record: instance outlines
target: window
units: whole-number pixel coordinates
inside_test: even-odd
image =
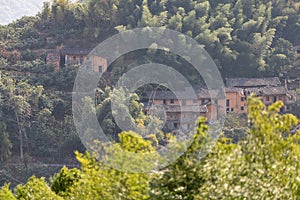
[[[227,114],[230,110],[229,108],[226,108],[226,109]]]
[[[166,104],[166,100],[164,98],[163,103],[165,106]]]
[[[273,102],[276,102],[277,101],[277,97],[275,96],[273,96]]]
[[[73,56],[73,60],[76,61],[76,56]]]
[[[266,101],[270,101],[270,96],[266,96]]]
[[[98,69],[99,73],[102,73],[102,66],[99,66]]]
[[[193,99],[193,103],[196,104],[197,103],[197,99]]]
[[[81,57],[80,55],[80,60],[79,64],[82,64],[84,60],[82,55]]]
[[[182,105],[186,105],[186,100],[184,98],[182,101]]]
[[[234,108],[231,108],[231,112],[234,112]]]
[[[174,123],[174,128],[177,129],[178,127],[178,123]]]
[[[171,99],[170,102],[172,104],[174,104],[174,99]]]
[[[241,106],[241,111],[244,111],[244,106]]]
[[[282,100],[282,96],[279,96],[279,100]]]
[[[65,59],[65,64],[69,64],[68,54],[67,56],[66,54]]]
[[[226,107],[229,107],[230,105],[230,100],[228,98],[226,101]]]
[[[241,101],[244,101],[246,99],[243,97],[241,97]]]
[[[201,104],[205,104],[206,100],[204,99],[202,99],[201,102]]]

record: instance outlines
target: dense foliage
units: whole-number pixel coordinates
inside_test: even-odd
[[[249,107],[249,123],[246,138],[235,145],[225,138],[220,138],[217,144],[207,156],[199,159],[199,152],[209,137],[207,133],[208,128],[203,118],[198,121],[198,127],[193,142],[186,152],[175,162],[163,169],[149,173],[133,173],[117,170],[104,165],[103,163],[111,159],[121,163],[128,167],[134,165],[143,168],[150,164],[147,160],[148,153],[155,151],[155,146],[135,133],[131,132],[124,132],[120,135],[120,141],[110,148],[111,157],[98,162],[90,153],[82,154],[77,152],[76,156],[81,165],[80,169],[69,169],[65,167],[58,173],[51,178],[50,182],[45,182],[44,178],[31,177],[26,184],[18,185],[12,193],[7,185],[0,190],[0,196],[6,199],[63,199],[196,199],[299,199],[299,184],[300,166],[299,148],[300,133],[291,134],[290,129],[298,123],[298,119],[290,114],[278,114],[283,102],[277,102],[267,107],[258,99],[252,97],[248,99]],[[135,157],[124,159],[119,150],[120,148],[126,151],[137,152]],[[154,157],[159,160],[159,153]]]
[[[300,3],[296,0],[145,0],[90,0],[73,2],[66,0],[55,0],[45,3],[42,11],[36,16],[23,18],[5,26],[0,26],[0,157],[1,173],[7,175],[0,178],[1,183],[8,182],[21,183],[18,179],[8,176],[24,168],[25,172],[18,177],[27,177],[31,169],[29,165],[37,161],[73,163],[69,159],[75,150],[85,151],[78,137],[73,123],[71,111],[71,93],[78,65],[61,68],[58,73],[54,73],[54,66],[45,63],[48,50],[57,49],[64,47],[93,47],[98,43],[118,32],[146,26],[163,27],[179,31],[190,36],[203,45],[219,67],[223,77],[285,76],[288,70],[299,65],[293,46],[300,45]],[[187,152],[177,161],[164,169],[148,174],[139,173],[133,174],[112,169],[95,160],[93,155],[76,153],[77,159],[81,165],[80,169],[63,168],[49,182],[43,178],[31,177],[26,184],[21,184],[12,192],[7,184],[0,191],[0,199],[161,199],[269,199],[299,199],[299,133],[290,136],[290,129],[299,121],[291,115],[281,115],[277,113],[281,103],[277,103],[266,108],[256,99],[249,99],[249,123],[239,116],[231,115],[227,118],[224,136],[232,139],[222,138],[206,158],[200,160],[195,154],[202,146],[207,136],[207,125],[200,119],[194,142]],[[131,146],[131,142],[148,151],[154,151],[157,143],[164,144],[168,140],[157,128],[159,121],[153,123],[153,134],[145,140],[131,131],[121,133],[112,117],[110,106],[112,98],[125,98],[121,91],[117,96],[113,96],[110,89],[102,87],[97,93],[96,106],[97,117],[109,137],[115,141],[114,149],[106,149],[118,157],[119,150],[124,148],[129,151],[141,151]],[[144,50],[127,54],[121,57],[110,66],[111,80],[104,82],[109,85],[131,67],[151,61],[171,65],[194,83],[201,83],[200,78],[195,76],[188,63],[173,55],[165,52]],[[130,112],[142,131],[149,120],[141,111],[138,94],[133,94],[130,98]],[[133,165],[144,164],[139,157],[135,162],[124,159],[119,162]],[[178,45],[185,45],[185,41],[179,41]]]
[[[21,57],[28,59],[33,58],[36,52],[32,50],[55,48],[61,45],[84,47],[93,47],[98,42],[120,31],[138,27],[153,26],[170,28],[189,35],[202,44],[220,68],[224,77],[237,76],[284,75],[295,63],[295,54],[292,47],[298,45],[300,26],[299,8],[300,2],[293,0],[289,1],[281,0],[264,1],[252,0],[222,0],[218,1],[202,0],[190,0],[186,1],[176,0],[93,0],[82,1],[75,3],[70,3],[66,0],[55,0],[51,3],[45,3],[43,11],[36,17],[26,17],[0,29],[1,48],[12,52],[7,57],[13,61]]]
[[[22,161],[24,158],[24,154],[41,157],[47,157],[52,156],[57,159],[62,156],[70,154],[74,150],[72,147],[71,151],[63,152],[66,145],[77,137],[76,134],[75,128],[72,128],[72,118],[66,115],[62,120],[55,120],[55,114],[60,108],[62,113],[66,103],[53,93],[49,95],[45,93],[43,86],[34,86],[25,81],[14,79],[4,74],[0,74],[1,78],[0,81],[1,99],[0,103],[1,133],[1,149],[0,153],[2,161],[6,160],[12,152],[18,153]],[[80,146],[80,141],[76,140],[71,143],[82,149]]]

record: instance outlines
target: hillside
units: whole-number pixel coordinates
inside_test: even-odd
[[[299,66],[293,46],[300,45],[300,1],[293,0],[185,0],[90,0],[73,3],[66,0],[55,0],[51,3],[45,3],[41,12],[36,16],[23,18],[5,26],[0,26],[0,139],[0,161],[4,163],[16,158],[22,163],[32,160],[57,163],[74,162],[73,150],[85,150],[78,137],[72,120],[70,91],[72,91],[77,66],[68,66],[55,73],[53,66],[45,63],[48,51],[65,47],[84,48],[94,48],[97,44],[121,30],[130,30],[135,28],[148,26],[169,28],[191,36],[204,47],[214,60],[220,70],[223,77],[262,77],[275,76],[284,78],[289,70]],[[146,51],[129,53],[113,63],[110,67],[113,81],[124,72],[134,66],[151,61],[169,65],[177,69],[195,84],[202,83],[199,77],[195,76],[189,64],[182,59],[168,53],[159,51],[152,55]],[[107,127],[117,139],[118,130],[106,115],[101,117],[101,112],[106,112],[110,102],[97,105],[97,118],[105,120]],[[99,97],[102,101],[109,97],[110,91],[103,90]],[[139,116],[137,98],[132,100],[134,113]]]
[[[205,48],[219,66],[224,77],[233,76],[246,76],[250,77],[261,76],[275,76],[282,75],[294,65],[295,55],[292,46],[298,44],[300,27],[299,23],[299,2],[279,0],[267,1],[226,0],[218,1],[210,1],[206,0],[198,1],[191,0],[183,2],[176,0],[163,1],[157,0],[130,0],[106,1],[90,0],[83,3],[69,3],[65,0],[59,0],[51,4],[46,4],[41,14],[34,18],[25,18],[0,29],[1,49],[21,51],[37,49],[44,49],[55,48],[62,45],[70,47],[93,47],[98,43],[111,36],[121,29],[131,29],[136,27],[153,26],[162,26],[179,31],[193,37],[201,44],[205,45]]]

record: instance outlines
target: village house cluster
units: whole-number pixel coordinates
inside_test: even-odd
[[[264,104],[267,105],[280,100],[286,104],[281,110],[281,112],[289,112],[289,105],[295,101],[295,96],[293,91],[288,90],[287,82],[282,83],[278,77],[273,77],[269,78],[227,78],[225,81],[225,87],[223,91],[219,90],[209,90],[206,88],[194,88],[197,98],[192,100],[189,95],[185,95],[183,90],[181,96],[186,98],[178,99],[174,93],[168,90],[156,90],[146,94],[142,97],[144,106],[143,110],[147,114],[154,114],[158,109],[165,114],[165,120],[164,131],[173,131],[179,129],[184,130],[188,130],[194,126],[194,123],[198,117],[202,116],[208,119],[208,123],[212,123],[228,113],[232,113],[245,114],[247,111],[247,96],[254,94],[259,97],[260,97]],[[80,49],[64,48],[59,50],[53,50],[48,52],[46,60],[47,64],[53,64],[55,67],[55,72],[59,72],[60,69],[67,66],[76,64],[86,68],[86,70],[90,70],[98,73],[107,72],[107,59],[90,53],[92,49]],[[300,57],[300,46],[297,47],[298,56]]]
[[[187,130],[194,126],[194,121],[201,116],[208,118],[209,123],[213,123],[220,116],[224,116],[228,113],[232,112],[242,114],[247,112],[247,96],[254,94],[262,99],[265,105],[268,105],[279,100],[284,102],[285,106],[281,110],[281,112],[287,112],[291,103],[294,102],[292,92],[287,89],[286,85],[281,83],[278,77],[274,77],[270,78],[230,78],[226,79],[226,84],[225,91],[215,90],[209,90],[205,88],[201,88],[195,89],[197,98],[192,100],[188,98],[177,99],[173,92],[160,90],[146,94],[143,99],[144,103],[144,112],[147,114],[153,112],[157,105],[160,105],[166,113],[166,121],[164,129],[166,131],[171,131],[179,129],[183,130]]]
[[[48,64],[53,64],[54,66],[54,70],[55,72],[59,72],[60,68],[62,68],[69,65],[85,65],[82,67],[85,67],[87,71],[88,70],[93,71],[97,73],[102,73],[106,71],[107,69],[107,59],[104,58],[95,54],[91,54],[92,49],[88,49],[68,48],[64,48],[62,49],[49,51],[47,55],[46,62]]]

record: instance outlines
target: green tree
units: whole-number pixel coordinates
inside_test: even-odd
[[[5,161],[9,158],[11,154],[12,144],[10,140],[9,141],[9,136],[7,132],[6,131],[6,126],[2,121],[0,124],[0,156],[0,160],[1,162]]]
[[[0,189],[0,199],[11,200],[17,200],[13,193],[12,192],[9,188],[9,184],[5,185]]]
[[[208,137],[207,133],[208,127],[205,123],[205,119],[201,118],[198,123],[198,127],[197,132],[193,138],[193,142],[186,152],[174,163],[157,173],[160,175],[154,177],[151,183],[151,194],[153,199],[193,199],[198,193],[199,188],[203,185],[205,181],[202,174],[200,172],[203,166],[199,159],[197,152],[201,150],[204,146],[205,142],[208,142]]]
[[[96,107],[97,117],[100,124],[104,131],[110,138],[114,140],[118,140],[118,135],[121,131],[117,125],[113,116],[124,116],[124,112],[132,116],[132,119],[125,119],[129,123],[134,124],[141,129],[139,131],[142,135],[144,132],[143,128],[151,119],[145,115],[142,110],[143,105],[139,102],[140,100],[139,96],[135,93],[129,94],[131,95],[127,95],[123,89],[117,90],[115,89],[113,93],[110,88],[106,88],[104,93],[98,98],[99,103]],[[115,104],[119,106],[120,109],[115,109],[112,113],[111,103],[112,99]],[[124,102],[128,102],[128,105],[125,105]],[[155,124],[158,126],[160,123]],[[130,130],[130,127],[127,128]]]
[[[39,179],[34,177],[30,178],[26,184],[17,186],[15,193],[16,199],[139,199],[259,199],[298,199],[300,185],[298,179],[300,173],[299,150],[300,131],[292,134],[290,130],[299,122],[297,118],[290,114],[279,114],[280,108],[284,105],[280,101],[266,107],[258,98],[248,97],[248,116],[249,128],[246,138],[234,145],[226,138],[220,138],[216,145],[206,157],[201,159],[199,155],[211,140],[207,132],[209,128],[205,123],[205,119],[201,119],[197,122],[198,127],[192,143],[184,154],[175,162],[163,169],[149,173],[130,173],[128,169],[149,169],[149,164],[160,160],[160,156],[155,153],[156,148],[150,140],[145,140],[139,135],[131,131],[119,133],[120,141],[107,144],[102,144],[95,141],[94,152],[83,154],[76,152],[76,156],[81,165],[81,169],[70,169],[64,168],[51,179],[51,187],[46,183],[44,178]],[[7,185],[0,190],[0,195],[13,199],[15,199]],[[103,151],[109,155],[100,157],[99,150]],[[121,167],[121,171],[109,166]]]
[[[80,179],[74,182],[74,186],[70,195],[72,199],[123,199],[149,199],[149,186],[150,176],[145,173],[133,173],[127,172],[127,169],[148,168],[150,163],[144,161],[145,156],[150,155],[153,148],[151,142],[143,140],[140,136],[133,132],[125,133],[125,132],[120,135],[120,142],[105,150],[111,157],[105,157],[97,163],[94,157],[89,154],[84,155],[82,154],[76,153],[78,161],[81,163],[82,174]],[[123,151],[127,151],[139,153],[142,155],[134,155],[134,157],[124,157]],[[121,171],[108,166],[123,166]],[[93,155],[97,156],[99,148],[95,148]],[[103,163],[110,164],[107,166]],[[97,186],[101,185],[101,187]]]
[[[53,191],[60,196],[64,197],[65,198],[69,197],[70,193],[72,193],[72,192],[75,182],[78,182],[81,177],[82,173],[79,169],[73,168],[74,169],[69,169],[65,167],[63,167],[60,171],[59,173],[55,174],[53,178],[51,178],[51,190]]]
[[[161,175],[152,180],[152,184],[153,198],[158,199],[237,199],[241,198],[252,199],[262,199],[266,198],[281,199],[297,199],[299,196],[299,183],[297,180],[300,170],[298,163],[299,159],[299,132],[293,135],[289,132],[298,122],[297,118],[290,114],[278,114],[281,106],[283,106],[282,102],[277,102],[267,107],[257,98],[250,97],[248,100],[248,117],[250,124],[246,139],[241,141],[237,144],[232,144],[227,138],[221,138],[206,158],[199,159],[198,152],[208,138],[206,131],[208,127],[200,122],[197,136],[199,139],[194,141],[187,152],[176,162],[160,172]]]
[[[251,126],[246,140],[237,145],[228,152],[228,144],[219,144],[204,162],[203,168],[200,172],[205,180],[204,184],[199,189],[199,193],[196,199],[201,199],[205,198],[212,199],[234,199],[238,198],[265,199],[269,198],[276,199],[295,199],[299,198],[299,183],[297,179],[299,175],[300,169],[298,164],[299,156],[299,132],[293,135],[289,132],[298,122],[297,118],[290,114],[279,115],[278,113],[283,104],[282,102],[277,102],[272,105],[265,107],[262,102],[255,98],[249,98],[248,117]]]
[[[85,22],[87,26],[86,33],[86,34],[90,35],[90,30],[93,34],[93,37],[97,39],[98,38],[107,32],[111,33],[114,32],[114,27],[118,24],[114,24],[116,23],[116,13],[118,8],[114,1],[108,0],[89,0],[87,4],[88,8],[86,15]]]
[[[45,180],[45,178],[41,178],[39,179],[33,176],[33,177],[30,178],[27,183],[23,185],[19,185],[16,187],[15,194],[17,198],[17,199],[28,200],[39,199],[59,200],[63,200],[63,198],[55,194],[48,185]]]
[[[243,140],[247,137],[248,125],[247,120],[247,116],[243,114],[232,113],[228,113],[226,116],[226,121],[225,119],[223,130],[224,134],[224,138],[225,137],[232,140],[233,143],[237,143],[242,140]]]
[[[26,82],[17,80],[3,74],[1,74],[0,87],[1,93],[1,97],[0,106],[2,115],[0,115],[1,119],[7,127],[7,132],[9,133],[10,139],[13,143],[13,147],[19,146],[19,149],[18,149],[21,160],[23,160],[24,156],[24,151],[29,149],[28,133],[30,129],[32,122],[31,118],[35,116],[37,110],[39,110],[39,101],[42,96],[43,98],[43,87],[39,86],[35,87]],[[13,141],[14,138],[17,141]]]

